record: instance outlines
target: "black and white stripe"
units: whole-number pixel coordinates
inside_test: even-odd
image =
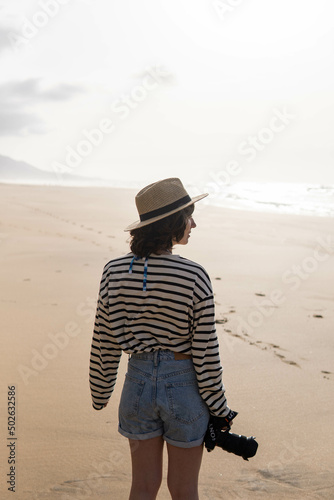
[[[139,352],[151,352],[161,348],[192,355],[200,393],[208,406],[211,414],[224,417],[229,411],[224,393],[225,391],[222,381],[222,368],[220,362],[218,341],[215,328],[215,317],[213,293],[209,277],[202,266],[178,255],[151,255],[148,259],[147,290],[143,291],[144,259],[133,261],[132,274],[128,272],[134,255],[130,253],[122,257],[112,260],[105,266],[101,280],[90,359],[90,385],[94,409],[100,409],[109,399],[115,386],[120,358],[123,351],[128,354]]]

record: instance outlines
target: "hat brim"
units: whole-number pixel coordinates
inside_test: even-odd
[[[129,231],[143,227],[158,221],[183,209],[187,207],[208,196],[208,193],[204,193],[206,194],[199,195],[192,198],[190,202],[188,202],[181,206],[176,209],[173,210],[166,213],[144,221],[137,221],[128,226],[124,231]]]

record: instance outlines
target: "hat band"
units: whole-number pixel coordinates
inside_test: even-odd
[[[155,217],[162,215],[180,207],[185,204],[191,202],[191,199],[189,195],[187,195],[182,198],[170,204],[160,208],[140,215],[140,221],[143,222]]]

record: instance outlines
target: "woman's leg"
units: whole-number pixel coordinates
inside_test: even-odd
[[[191,448],[183,448],[177,447],[167,444],[168,456],[168,474],[167,481],[169,490],[173,500],[198,500],[198,480],[203,451],[203,445]]]
[[[160,436],[155,438],[144,440],[129,440],[132,464],[132,485],[129,500],[155,500],[162,480],[163,438]]]

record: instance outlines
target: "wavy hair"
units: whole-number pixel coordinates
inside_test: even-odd
[[[130,248],[133,253],[139,257],[146,257],[153,253],[158,253],[171,250],[173,246],[173,240],[180,241],[184,234],[189,217],[191,216],[194,210],[194,205],[191,205],[173,214],[141,228],[135,229],[129,232],[132,238],[130,242]]]

